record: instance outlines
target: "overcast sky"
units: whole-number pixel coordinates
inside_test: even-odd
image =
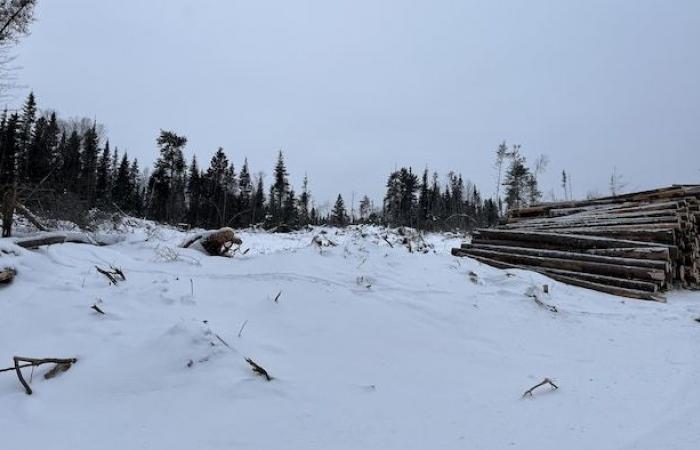
[[[493,163],[495,149],[502,140],[519,144],[530,162],[541,153],[550,156],[550,165],[542,180],[543,190],[562,195],[559,180],[562,168],[571,174],[576,197],[595,189],[604,194],[614,165],[633,189],[676,183],[700,183],[700,0],[563,1],[331,0],[302,1],[282,0],[102,0],[39,0],[36,23],[18,50],[21,82],[36,93],[41,108],[55,108],[64,116],[93,116],[106,125],[111,142],[150,165],[157,155],[155,141],[159,129],[171,129],[188,136],[187,158],[195,152],[205,166],[218,146],[223,147],[238,169],[246,155],[254,171],[263,170],[269,180],[277,150],[283,148],[295,187],[307,171],[317,202],[323,203],[341,192],[348,198],[366,193],[380,200],[388,173],[397,166],[460,171],[488,196],[496,190]],[[20,103],[27,90],[20,90],[14,103]]]

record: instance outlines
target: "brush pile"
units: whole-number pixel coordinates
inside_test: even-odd
[[[663,301],[661,292],[673,287],[697,288],[700,283],[700,185],[674,185],[665,188],[589,200],[540,204],[536,206],[511,210],[505,224],[495,228],[476,230],[472,242],[452,250],[453,255],[470,257],[499,268],[518,268],[536,271],[563,282],[626,297]]]

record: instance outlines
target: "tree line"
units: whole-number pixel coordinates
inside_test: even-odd
[[[137,159],[111,145],[101,125],[88,119],[62,119],[53,111],[39,111],[34,94],[30,93],[20,110],[12,112],[5,110],[0,117],[0,192],[5,206],[19,202],[45,217],[69,220],[85,226],[90,211],[117,212],[171,224],[205,228],[258,226],[281,231],[297,229],[306,225],[327,224],[342,226],[353,223],[373,223],[391,226],[408,226],[426,230],[468,229],[496,224],[506,208],[527,206],[541,200],[536,177],[544,170],[547,161],[540,158],[531,169],[517,146],[500,145],[495,153],[498,178],[496,197],[484,197],[479,189],[457,172],[449,172],[444,179],[425,168],[420,176],[408,166],[389,173],[382,203],[377,208],[366,194],[360,201],[358,212],[352,204],[350,213],[340,193],[331,211],[322,214],[315,206],[309,188],[309,179],[305,176],[298,192],[291,186],[282,150],[278,153],[270,186],[266,188],[262,173],[253,174],[246,158],[238,170],[222,148],[215,151],[207,166],[202,167],[194,155],[188,162],[184,155],[187,138],[172,131],[162,130],[156,140],[159,155],[151,169],[142,169]]]

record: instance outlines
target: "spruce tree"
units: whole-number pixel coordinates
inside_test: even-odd
[[[309,213],[311,198],[311,194],[308,187],[308,178],[305,174],[302,184],[302,191],[299,197],[298,206],[299,225],[307,225],[311,223]]]
[[[239,224],[245,226],[250,225],[252,221],[252,203],[253,187],[251,177],[249,170],[247,158],[245,158],[239,177],[239,200],[238,202],[240,211],[240,215],[238,221]]]
[[[289,191],[288,173],[287,172],[282,151],[280,150],[278,154],[277,162],[274,171],[274,184],[271,186],[270,195],[269,211],[274,222],[279,222],[282,218],[282,210],[283,202]]]
[[[17,155],[18,179],[25,182],[29,181],[30,151],[33,127],[36,119],[37,107],[34,94],[30,92],[23,107],[17,138],[17,144],[18,148]]]
[[[171,223],[178,221],[185,215],[185,163],[183,153],[183,149],[187,142],[187,137],[179,136],[174,132],[161,130],[157,143],[161,154],[155,164],[153,173],[149,181],[149,216],[155,220]]]
[[[118,207],[124,210],[128,210],[130,206],[131,183],[130,182],[130,167],[127,153],[125,152],[123,155],[115,176],[112,194],[112,199]]]
[[[111,164],[112,162],[109,141],[107,140],[98,161],[97,167],[96,184],[95,193],[96,203],[104,206],[109,204],[111,193]]]
[[[94,206],[95,202],[95,195],[97,172],[98,150],[98,137],[95,122],[93,126],[87,129],[83,137],[83,147],[81,155],[81,161],[80,182],[83,197],[87,202],[88,207]]]
[[[348,220],[347,213],[343,199],[340,193],[337,198],[332,211],[330,219],[331,224],[336,226],[343,227],[348,224]]]
[[[192,226],[199,226],[199,213],[201,208],[202,196],[202,180],[200,174],[200,170],[197,161],[196,156],[193,156],[188,178],[187,192],[188,196],[188,205],[187,222]]]

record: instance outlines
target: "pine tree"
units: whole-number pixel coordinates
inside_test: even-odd
[[[95,122],[93,126],[87,129],[83,137],[83,147],[81,155],[81,170],[80,174],[81,188],[83,196],[87,202],[88,207],[94,206],[95,202],[95,195],[97,172],[98,150],[98,137]]]
[[[282,209],[283,222],[288,227],[293,229],[299,227],[299,216],[297,207],[297,203],[294,190],[290,189],[283,202]]]
[[[251,224],[252,220],[252,201],[253,187],[251,177],[249,170],[247,158],[245,159],[239,175],[239,199],[238,199],[240,214],[238,221],[239,225],[247,226]]]
[[[127,153],[125,152],[123,155],[115,176],[112,194],[112,199],[118,207],[124,210],[128,210],[131,191],[130,176],[130,167]]]
[[[24,182],[29,181],[30,151],[33,127],[36,119],[37,107],[34,94],[30,92],[23,108],[17,138],[17,144],[18,148],[17,155],[18,179]]]
[[[364,195],[361,200],[359,204],[359,210],[360,218],[362,222],[368,222],[372,213],[372,203],[370,199],[367,195]]]
[[[140,170],[139,168],[138,159],[135,158],[129,168],[128,179],[128,188],[127,201],[126,205],[130,213],[137,215],[141,214],[143,207],[143,198],[141,188]]]
[[[17,136],[19,128],[19,115],[13,114],[6,120],[3,118],[2,136],[0,142],[0,195],[17,181],[17,163],[18,145]]]
[[[343,227],[348,224],[348,220],[347,213],[343,199],[340,193],[337,198],[332,211],[330,220],[331,224],[336,226]]]
[[[282,219],[282,210],[283,202],[289,191],[288,174],[286,168],[282,151],[280,149],[274,172],[274,183],[271,187],[270,194],[270,200],[269,207],[271,216],[273,221],[278,222]]]
[[[80,155],[81,139],[77,131],[73,130],[67,140],[64,149],[63,160],[63,164],[61,167],[59,181],[60,179],[64,189],[70,192],[78,192],[79,183],[81,171],[81,160]]]
[[[110,200],[111,192],[111,172],[110,168],[111,164],[111,156],[109,141],[107,140],[98,161],[97,166],[95,196],[97,204],[104,205],[108,205]]]
[[[508,209],[519,208],[527,204],[527,198],[528,178],[531,174],[525,164],[525,159],[517,150],[513,152],[510,166],[507,172],[504,184],[506,187],[506,202]]]
[[[230,182],[230,172],[228,159],[221,146],[212,158],[204,179],[206,187],[206,205],[204,214],[207,226],[214,227],[219,227],[225,225],[227,215],[228,191],[228,185]]]
[[[149,216],[155,220],[171,223],[178,221],[185,215],[185,163],[182,151],[187,142],[187,137],[179,136],[173,132],[161,130],[157,143],[161,154],[155,164],[153,173],[149,181]]]
[[[299,225],[307,225],[311,223],[310,216],[309,217],[310,210],[311,194],[308,187],[308,178],[305,174],[302,184],[302,191],[299,197],[298,206]]]
[[[192,226],[200,226],[199,216],[201,208],[202,196],[202,179],[200,175],[200,170],[198,166],[196,156],[193,156],[188,178],[187,192],[188,196],[188,211],[187,222]]]
[[[253,224],[256,224],[260,222],[264,219],[266,215],[265,202],[265,192],[264,188],[263,177],[260,173],[257,178],[256,187],[253,195],[251,215]]]

